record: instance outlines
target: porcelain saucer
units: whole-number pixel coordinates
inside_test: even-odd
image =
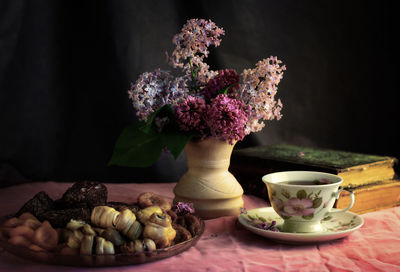
[[[359,215],[351,212],[337,213],[333,214],[328,218],[322,221],[322,224],[325,230],[317,233],[299,233],[277,232],[266,230],[253,226],[248,216],[255,216],[262,217],[269,222],[276,221],[276,225],[278,230],[283,223],[283,219],[274,211],[272,207],[266,207],[249,210],[246,214],[241,214],[238,219],[239,223],[252,232],[261,236],[283,243],[296,244],[313,243],[317,243],[329,241],[345,237],[358,229],[363,225],[364,221]]]

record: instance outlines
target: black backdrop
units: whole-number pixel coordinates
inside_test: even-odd
[[[70,181],[87,179],[114,182],[143,181],[147,182],[174,181],[186,170],[184,154],[176,161],[166,154],[152,167],[144,169],[106,167],[115,142],[123,127],[136,119],[127,95],[130,82],[135,81],[139,74],[157,68],[170,69],[165,62],[165,52],[173,49],[172,38],[189,18],[211,19],[226,30],[221,46],[212,52],[208,62],[213,69],[234,68],[240,73],[244,68],[251,68],[259,60],[276,54],[288,67],[277,94],[284,104],[282,120],[269,122],[262,132],[247,137],[237,147],[264,144],[289,143],[400,157],[400,150],[397,144],[397,103],[395,95],[398,90],[396,37],[398,26],[394,1],[260,1],[253,0],[238,1],[104,1],[0,0],[0,176],[2,185],[18,182],[24,179]]]

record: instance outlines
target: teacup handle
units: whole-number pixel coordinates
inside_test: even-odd
[[[343,190],[345,190],[349,192],[350,199],[350,203],[347,208],[341,209],[337,209],[333,211],[330,211],[330,213],[338,213],[345,212],[349,210],[353,207],[355,200],[354,192],[352,190],[348,189],[340,189],[336,194],[335,196],[337,200],[339,198],[340,194]]]

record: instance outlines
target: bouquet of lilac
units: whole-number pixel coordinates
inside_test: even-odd
[[[160,155],[163,149],[168,149],[176,159],[190,139],[204,139],[210,137],[232,144],[243,139],[248,133],[260,131],[264,126],[266,120],[281,119],[282,104],[280,100],[275,100],[278,85],[283,76],[283,71],[287,68],[275,57],[270,57],[258,62],[253,69],[245,69],[240,75],[233,69],[212,71],[205,61],[208,56],[210,46],[218,47],[221,41],[220,37],[225,31],[210,20],[198,19],[190,19],[183,27],[180,33],[173,37],[175,49],[167,58],[169,64],[173,67],[181,70],[182,74],[175,78],[170,72],[157,69],[152,72],[144,72],[131,87],[128,93],[135,109],[139,122],[126,128],[118,139],[110,164],[125,166],[145,167],[154,163]]]

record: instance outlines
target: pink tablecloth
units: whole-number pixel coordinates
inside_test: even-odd
[[[95,271],[387,271],[400,271],[400,207],[362,215],[366,223],[362,228],[344,239],[321,244],[299,246],[283,245],[255,235],[237,226],[235,217],[227,217],[206,221],[206,230],[197,245],[177,256],[151,263],[139,265],[108,268],[99,268]],[[16,210],[36,193],[42,190],[46,191],[52,198],[58,198],[72,184],[50,182],[42,183],[27,184],[0,189],[0,217]],[[110,201],[134,201],[139,193],[143,191],[152,191],[172,198],[173,183],[166,184],[107,184]],[[24,260],[0,249],[0,271],[61,271],[93,271],[88,268],[56,267]],[[265,206],[265,202],[257,197],[245,196],[245,207],[249,209]]]

